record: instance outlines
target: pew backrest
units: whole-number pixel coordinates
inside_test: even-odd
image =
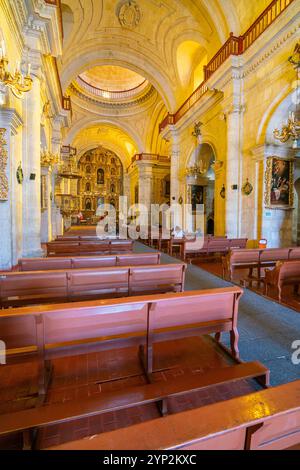
[[[156,252],[152,253],[126,254],[126,253],[114,255],[83,256],[38,258],[28,258],[20,259],[18,264],[19,268],[19,271],[53,270],[68,269],[93,268],[101,267],[120,266],[153,265],[160,264],[161,254]]]
[[[121,266],[65,270],[67,271],[43,271],[21,272],[9,272],[0,276],[0,303],[3,307],[36,304],[34,303],[65,301],[76,299],[97,298],[104,298],[112,295],[119,296],[125,296],[137,293],[178,292],[184,290],[184,284],[186,264],[179,264],[132,266]]]
[[[300,247],[294,247],[296,248],[291,248],[289,254],[289,260],[300,260]]]
[[[246,249],[246,247],[248,239],[246,238],[237,238],[235,239],[230,239],[229,242],[229,248],[232,249],[236,248],[241,249]]]
[[[265,249],[260,251],[260,256],[259,260],[261,264],[265,263],[279,261],[287,260],[289,259],[289,255],[290,249],[288,248],[268,248],[270,249]]]
[[[239,299],[243,291],[238,287],[225,288],[202,291],[194,291],[179,293],[150,295],[118,299],[111,299],[99,301],[77,302],[66,304],[33,306],[0,310],[1,339],[6,343],[7,350],[13,350],[16,354],[18,349],[23,353],[24,347],[39,347],[45,356],[50,357],[55,349],[62,349],[64,354],[63,343],[84,342],[88,340],[100,342],[104,342],[125,339],[133,332],[133,337],[146,337],[148,333],[153,341],[160,340],[160,336],[168,329],[167,333],[185,336],[188,331],[196,327],[202,335],[211,332],[234,331],[237,325],[238,307]]]
[[[86,254],[90,253],[93,254],[97,253],[102,254],[116,254],[122,252],[132,252],[133,246],[133,240],[106,240],[84,241],[71,241],[67,242],[59,240],[53,242],[47,243],[47,256],[57,256],[73,254]]]

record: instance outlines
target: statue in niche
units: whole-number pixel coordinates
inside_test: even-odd
[[[86,173],[89,174],[91,173],[91,168],[88,164],[88,166],[86,166]]]
[[[86,192],[90,192],[91,191],[91,187],[90,183],[86,183]]]
[[[97,170],[97,184],[104,184],[104,170],[100,168],[100,169]]]
[[[115,187],[113,183],[111,186],[111,193],[115,193]]]
[[[115,175],[116,173],[115,169],[113,168],[111,168],[111,175]]]
[[[91,209],[91,199],[86,199],[85,204],[85,210],[90,211]]]

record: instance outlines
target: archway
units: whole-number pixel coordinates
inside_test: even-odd
[[[293,142],[291,139],[284,143],[274,138],[274,129],[281,129],[290,113],[295,110],[294,91],[285,98],[269,117],[265,136],[264,183],[264,196],[262,202],[262,236],[268,240],[268,247],[281,247],[290,246],[294,243],[298,243],[298,212],[297,197],[299,184],[297,181],[300,176],[300,160],[295,157],[300,156],[299,149],[293,147]],[[287,186],[288,196],[285,200],[280,200],[274,203],[274,197],[270,196],[273,186],[273,177],[277,161],[281,161],[289,168],[288,175],[284,179]]]
[[[215,225],[215,213],[214,209],[215,195],[215,174],[212,165],[216,159],[213,147],[209,143],[198,144],[188,160],[186,171],[186,202],[192,206],[192,215],[191,219],[188,223],[187,229],[194,232],[195,216],[197,205],[203,205],[204,209],[204,233],[214,235]]]
[[[119,203],[119,198],[123,193],[123,166],[119,157],[114,152],[104,147],[100,146],[84,153],[80,158],[78,162],[78,166],[81,177],[78,184],[78,193],[80,208],[84,219],[90,224],[96,224],[98,220],[96,213],[99,205],[106,204],[113,204],[118,211]]]

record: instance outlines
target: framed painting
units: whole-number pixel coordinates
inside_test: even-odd
[[[265,207],[272,209],[292,209],[294,200],[294,191],[293,187],[294,175],[294,160],[274,156],[267,158],[267,161],[265,177]]]
[[[196,206],[200,204],[204,204],[204,188],[203,186],[195,185],[190,185],[190,201],[192,205],[192,210],[195,211],[196,211]]]

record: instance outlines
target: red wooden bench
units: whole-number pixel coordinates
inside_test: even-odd
[[[147,376],[150,382],[153,369],[153,344],[158,341],[171,340],[175,338],[215,333],[217,341],[220,342],[222,332],[229,332],[231,340],[231,354],[238,361],[239,356],[237,323],[239,298],[243,292],[239,287],[226,288],[191,292],[133,297],[129,299],[114,299],[67,304],[26,307],[0,311],[0,320],[1,340],[5,342],[7,350],[7,362],[24,359],[24,353],[38,359],[39,367],[39,394],[45,394],[48,381],[47,361],[54,357],[82,354],[82,347],[88,345],[100,347],[111,347],[130,344],[139,346]],[[265,383],[268,384],[268,374],[265,374]]]
[[[245,248],[247,243],[247,238],[228,239],[227,237],[207,237],[201,238],[197,237],[195,240],[186,242],[184,249],[184,260],[191,257],[195,256],[204,255],[209,255],[219,253],[219,254],[226,253],[230,250],[234,248]]]
[[[8,272],[0,275],[0,307],[20,306],[54,302],[66,302],[74,300],[96,299],[114,296],[121,297],[133,295],[136,293],[147,294],[163,292],[180,292],[184,290],[184,284],[186,265],[182,264],[169,264],[165,265],[102,267],[98,268],[45,271]]]
[[[46,244],[47,248],[47,256],[61,256],[76,255],[117,254],[123,252],[128,253],[132,252],[133,248],[133,240],[106,240],[84,241],[58,241],[54,241]]]
[[[156,252],[154,253],[139,253],[112,255],[72,257],[65,257],[33,258],[26,258],[20,259],[18,263],[19,271],[51,270],[67,269],[90,268],[102,267],[119,266],[151,265],[161,264],[160,263],[161,254]]]
[[[34,437],[37,430],[50,425],[55,425],[93,416],[98,416],[102,414],[154,403],[158,403],[162,416],[166,415],[168,411],[168,399],[173,398],[189,393],[193,393],[221,384],[232,384],[241,380],[256,379],[268,373],[267,369],[258,362],[250,362],[208,371],[203,374],[191,375],[166,381],[162,381],[145,385],[125,388],[117,391],[103,392],[95,397],[89,397],[82,401],[75,401],[71,400],[63,403],[57,403],[7,414],[0,415],[0,436],[18,432],[22,432],[23,438],[23,449],[31,449],[34,445]]]
[[[279,450],[300,448],[300,380],[293,382],[206,406],[109,432],[52,447],[53,450],[164,450],[194,451],[199,450]]]
[[[289,261],[285,262],[278,262],[276,266],[273,270],[265,270],[264,288],[265,287],[264,291],[265,295],[268,295],[269,287],[275,287],[278,292],[278,296],[280,303],[282,300],[282,293],[283,287],[289,285],[294,287],[295,292],[298,292],[300,281],[300,261]]]
[[[231,250],[226,256],[222,258],[223,278],[228,277],[230,281],[233,279],[234,271],[238,269],[250,269],[249,279],[261,280],[261,270],[267,267],[276,266],[277,261],[300,260],[300,252],[299,248],[272,248],[270,249],[243,249],[245,250],[235,249]],[[252,276],[253,269],[257,269],[257,279]]]

